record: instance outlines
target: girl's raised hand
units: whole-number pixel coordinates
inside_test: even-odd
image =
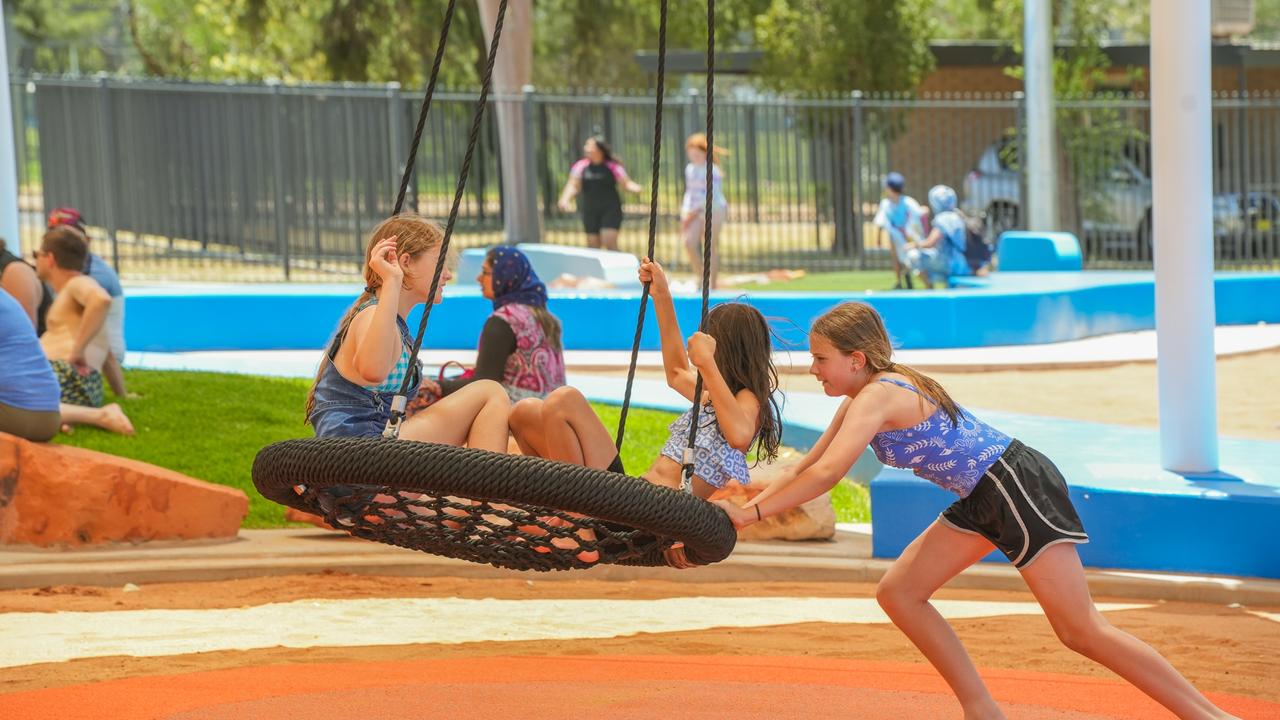
[[[660,264],[646,257],[640,262],[638,277],[641,283],[650,283],[650,294],[654,296],[665,296],[670,294],[665,273]]]
[[[688,354],[690,362],[696,367],[703,369],[713,365],[716,347],[716,341],[714,337],[702,332],[696,332],[688,339]]]
[[[383,286],[398,288],[403,279],[403,269],[400,265],[397,254],[397,236],[390,236],[379,241],[375,246],[369,261],[370,268],[383,280]]]

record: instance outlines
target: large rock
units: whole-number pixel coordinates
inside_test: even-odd
[[[834,537],[836,520],[829,491],[795,508],[753,524],[739,531],[738,538],[744,541],[775,540],[828,540]],[[761,465],[751,470],[751,484],[745,487],[733,482],[713,495],[713,499],[727,498],[741,506],[761,492],[780,476],[788,463],[776,463],[772,465]]]
[[[21,544],[49,547],[157,540],[180,540],[234,537],[248,509],[248,497],[241,491],[197,480],[176,472],[137,461],[73,447],[31,442],[0,432],[0,544]]]

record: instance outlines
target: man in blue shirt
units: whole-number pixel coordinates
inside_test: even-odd
[[[93,278],[108,294],[112,300],[105,326],[111,352],[102,369],[103,375],[114,393],[121,398],[127,395],[122,366],[125,357],[126,347],[124,337],[124,316],[125,304],[122,287],[117,273],[102,257],[90,252],[86,260],[83,273]],[[87,244],[91,239],[86,230],[82,215],[75,208],[55,208],[48,217],[47,227],[68,226],[79,230]]]

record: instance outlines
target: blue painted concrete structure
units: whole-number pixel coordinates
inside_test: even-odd
[[[1083,262],[1079,241],[1073,233],[1065,232],[1006,231],[999,236],[997,251],[1001,272],[1027,272],[1044,271],[1053,272],[1082,270]]]
[[[813,319],[842,300],[860,300],[873,304],[883,316],[897,346],[904,349],[969,347],[1057,342],[1110,333],[1154,328],[1154,286],[1151,272],[1001,272],[986,278],[957,278],[958,288],[931,292],[757,293],[746,299],[772,319],[780,338],[777,347],[807,347],[806,330]],[[312,349],[323,346],[359,289],[346,285],[186,285],[127,287],[127,339],[130,349],[155,352],[210,350]],[[563,320],[565,349],[630,350],[638,304],[638,290],[551,292],[550,309]],[[1280,303],[1259,300],[1280,297],[1280,274],[1222,274],[1215,279],[1217,324],[1280,323]],[[492,307],[474,286],[448,286],[444,302],[433,311],[425,346],[432,348],[472,348]],[[698,323],[700,297],[689,293],[675,299],[681,326],[691,331]],[[650,313],[642,340],[644,349],[659,350],[658,331]],[[713,304],[742,298],[735,292],[715,292]],[[416,328],[416,311],[409,321]]]

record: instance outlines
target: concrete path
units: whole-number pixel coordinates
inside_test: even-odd
[[[26,588],[73,584],[98,586],[203,581],[325,572],[421,577],[516,578],[546,580],[626,580],[659,579],[686,582],[878,582],[893,561],[873,558],[867,526],[841,525],[833,541],[793,542],[779,541],[739,543],[734,553],[721,563],[692,570],[607,566],[579,571],[530,575],[359,540],[321,529],[242,530],[237,541],[216,543],[151,544],[75,551],[0,550],[0,589]],[[1089,569],[1090,586],[1096,597],[1280,606],[1280,581],[1240,578]],[[1019,574],[1006,563],[983,563],[969,569],[947,585],[952,588],[1021,591],[1027,589]]]

